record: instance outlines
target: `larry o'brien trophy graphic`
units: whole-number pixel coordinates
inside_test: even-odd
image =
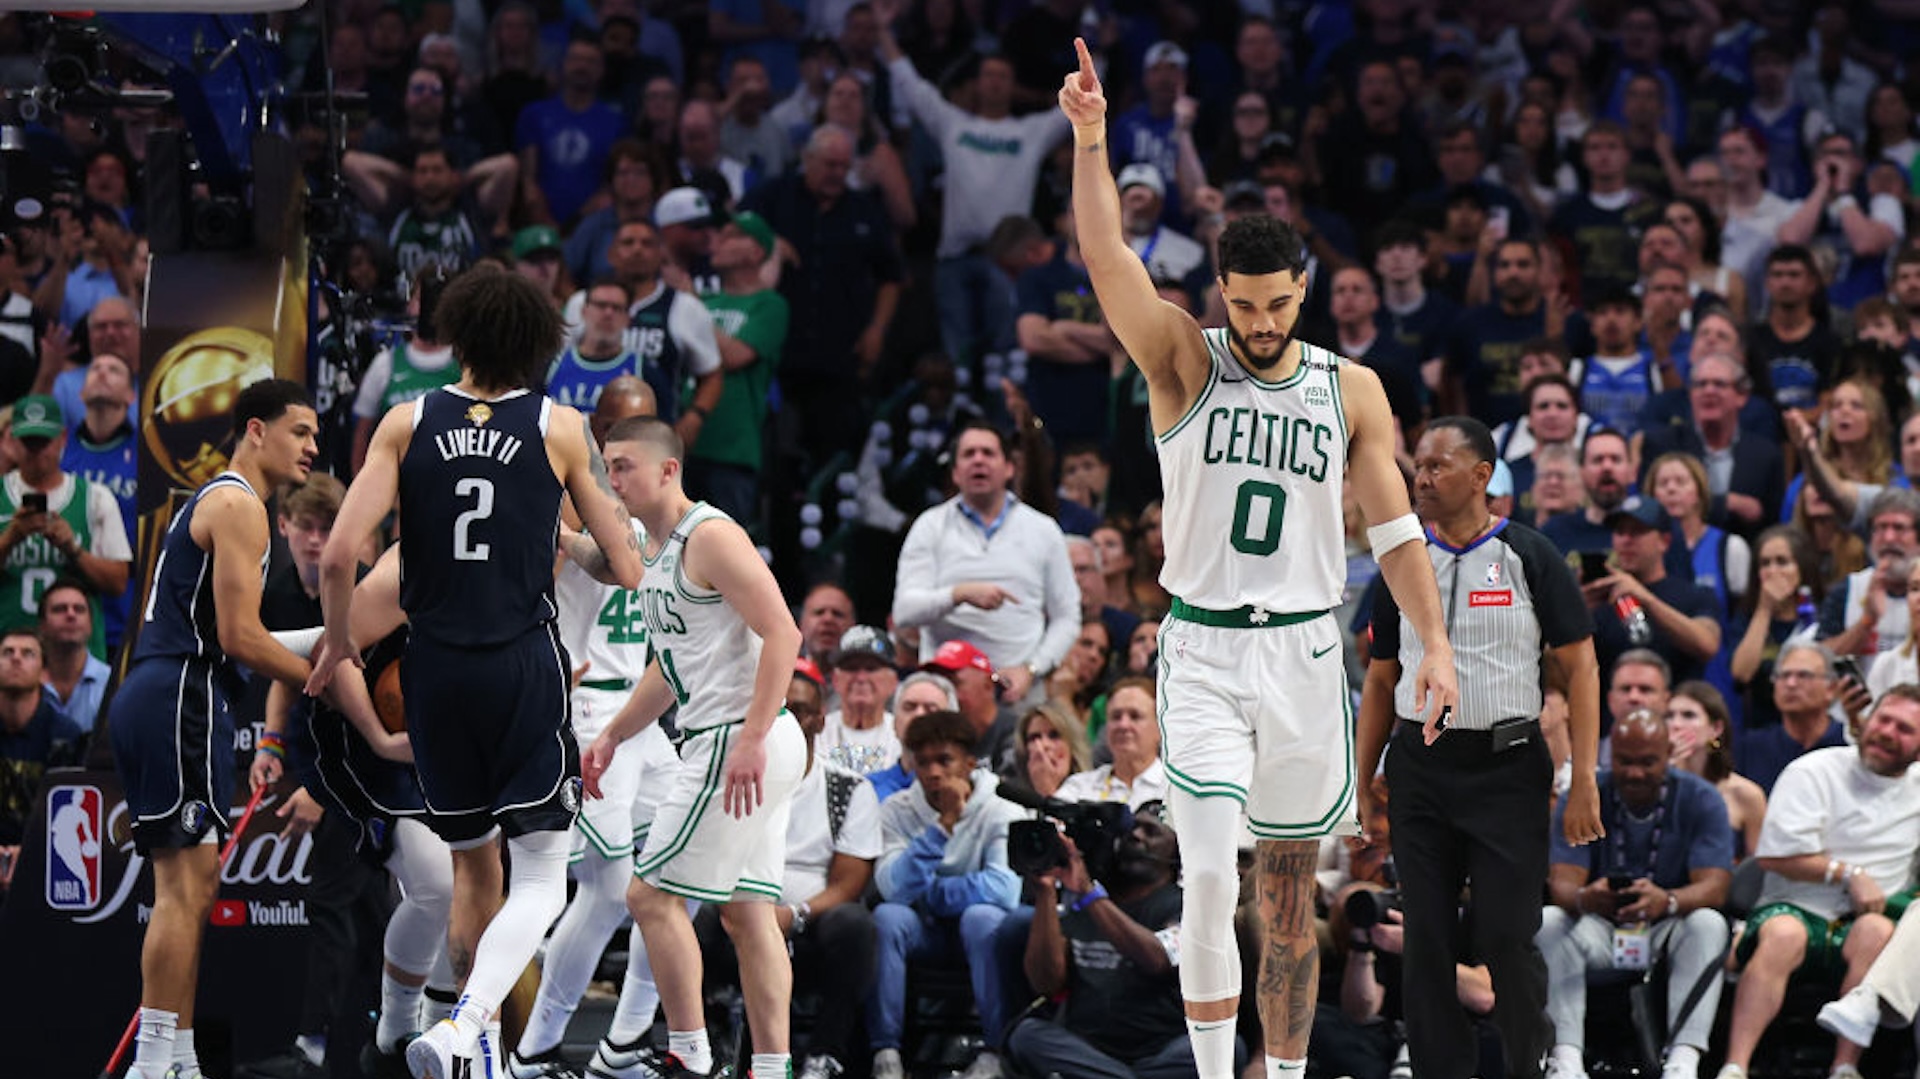
[[[165,352],[153,369],[142,391],[143,442],[145,449],[175,487],[192,491],[217,475],[227,462],[232,445],[231,414],[238,394],[248,386],[274,376],[274,344],[263,332],[233,326],[223,326],[191,333]]]

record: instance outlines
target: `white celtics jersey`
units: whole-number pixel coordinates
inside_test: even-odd
[[[591,663],[583,676],[585,683],[605,683],[623,680],[637,686],[648,660],[647,631],[637,592],[600,582],[569,560],[565,560],[555,581],[555,595],[561,639],[574,666]],[[632,529],[644,548],[646,538],[640,522],[632,520]]]
[[[1332,609],[1340,604],[1346,575],[1342,494],[1348,436],[1338,377],[1341,356],[1301,341],[1299,366],[1293,375],[1278,384],[1257,379],[1231,355],[1226,329],[1205,330],[1211,365],[1208,380],[1186,415],[1157,441],[1165,491],[1163,523],[1166,557],[1159,581],[1170,594],[1195,607],[1227,611],[1251,604],[1279,614]]]
[[[647,559],[638,595],[652,648],[678,703],[678,727],[684,732],[696,732],[744,719],[751,701],[763,642],[717,592],[692,585],[683,571],[684,547],[695,529],[709,520],[729,520],[726,513],[699,502],[681,519],[654,558]]]

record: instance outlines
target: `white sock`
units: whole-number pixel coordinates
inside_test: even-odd
[[[508,839],[511,861],[507,899],[482,934],[462,998],[451,1018],[461,1029],[466,1045],[476,1041],[536,954],[543,938],[566,904],[566,865],[570,841],[569,832],[541,831]]]
[[[750,1079],[792,1079],[791,1055],[787,1053],[753,1053],[751,1057],[751,1070]]]
[[[318,1035],[308,1035],[304,1034],[296,1036],[295,1047],[315,1067],[324,1066],[326,1049],[326,1038],[324,1034]]]
[[[660,999],[652,974],[642,932],[636,924],[629,932],[629,957],[623,984],[607,1038],[611,1044],[628,1045],[646,1035],[653,1025]]]
[[[669,1031],[669,1052],[676,1056],[688,1070],[703,1074],[710,1072],[712,1067],[712,1056],[707,1032],[704,1027],[693,1031]]]
[[[1199,1079],[1234,1079],[1233,1059],[1236,1021],[1232,1018],[1215,1021],[1198,1021],[1188,1017],[1186,1023],[1193,1049]]]
[[[1551,1060],[1559,1062],[1565,1067],[1576,1070],[1584,1070],[1584,1057],[1582,1047],[1561,1043],[1553,1046],[1549,1056]]]
[[[1684,1045],[1675,1045],[1668,1052],[1666,1060],[1667,1065],[1682,1067],[1691,1072],[1697,1072],[1698,1063],[1700,1058],[1700,1051],[1696,1047]]]
[[[407,1035],[418,1030],[423,989],[420,985],[409,986],[397,980],[390,971],[383,970],[381,982],[381,1002],[375,1038],[376,1048],[381,1052],[392,1052]]]
[[[173,1012],[143,1007],[140,1011],[134,1063],[130,1072],[131,1079],[163,1079],[174,1061],[178,1014]]]
[[[181,1073],[189,1075],[198,1070],[197,1050],[191,1029],[183,1028],[176,1028],[173,1049],[173,1063],[180,1066]]]
[[[1280,1059],[1269,1054],[1265,1056],[1265,1072],[1267,1079],[1300,1079],[1304,1074],[1306,1063],[1305,1059]]]

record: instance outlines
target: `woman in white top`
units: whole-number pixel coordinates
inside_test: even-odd
[[[1723,298],[1737,319],[1746,319],[1748,309],[1748,292],[1746,282],[1740,273],[1721,264],[1720,228],[1705,203],[1695,198],[1683,196],[1669,202],[1663,212],[1664,222],[1680,235],[1686,247],[1684,261],[1695,296],[1700,291],[1711,292]]]
[[[1055,703],[1050,702],[1036,706],[1021,717],[1016,727],[1015,760],[1019,775],[1030,787],[1045,797],[1052,797],[1069,775],[1085,770],[1090,764],[1090,752],[1084,726],[1069,710]]]
[[[1581,447],[1593,420],[1578,408],[1578,398],[1571,375],[1551,374],[1537,377],[1527,383],[1525,412],[1521,417],[1503,424],[1492,432],[1498,452],[1505,461],[1518,461],[1531,457],[1542,446],[1560,444]]]

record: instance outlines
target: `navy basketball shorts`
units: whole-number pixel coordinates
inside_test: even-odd
[[[569,719],[570,662],[554,628],[549,624],[493,649],[443,645],[414,633],[400,674],[408,729],[431,826],[446,841],[457,844],[484,836],[496,823],[508,837],[539,831],[571,829],[580,804],[580,757]]]
[[[109,727],[116,764],[133,821],[132,832],[136,849],[144,855],[156,849],[188,848],[228,833],[228,815],[235,787],[234,725],[229,706],[227,679],[216,663],[200,658],[154,657],[136,663],[122,682],[109,708]]]
[[[358,850],[381,862],[391,853],[392,825],[402,817],[423,817],[427,810],[413,766],[380,758],[341,713],[322,705],[313,705],[305,722],[294,721],[287,740],[289,767],[299,783],[327,809],[353,822],[359,831]]]

